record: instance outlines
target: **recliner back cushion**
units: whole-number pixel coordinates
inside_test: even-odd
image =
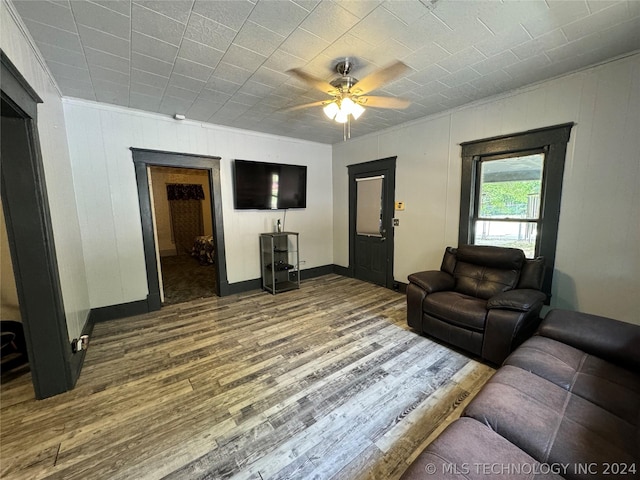
[[[454,274],[456,283],[454,289],[457,292],[487,300],[497,294],[506,291],[513,289],[518,282],[519,274],[519,270],[505,270],[471,264],[464,262],[457,262]]]
[[[544,277],[545,263],[544,257],[537,257],[534,259],[526,259],[522,269],[517,288],[541,290]]]
[[[525,256],[523,251],[519,249],[502,247],[479,245],[462,245],[457,248],[456,255],[458,261],[500,269],[511,270],[521,270],[525,261]]]
[[[453,275],[455,267],[456,261],[456,257],[457,249],[452,247],[446,247],[440,270]]]
[[[488,246],[462,245],[457,250],[457,260],[454,272],[456,282],[454,290],[464,294],[484,299],[488,299],[499,293],[510,290],[516,287],[525,258],[523,251],[517,249]]]

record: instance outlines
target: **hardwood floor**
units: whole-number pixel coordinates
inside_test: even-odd
[[[167,307],[156,313],[96,324],[80,379],[75,390],[46,400],[34,401],[28,375],[3,386],[1,397],[1,478],[182,479],[397,479],[419,452],[446,424],[459,415],[463,407],[495,370],[407,329],[405,295],[341,276],[331,275],[303,281],[301,289],[274,296],[258,291],[221,298],[215,297]]]
[[[211,297],[216,295],[216,266],[212,264],[200,264],[197,258],[187,255],[177,255],[173,256],[161,257],[161,266],[163,283],[164,299],[164,305],[171,305],[181,303],[198,299]]]

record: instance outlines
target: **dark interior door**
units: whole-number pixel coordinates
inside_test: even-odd
[[[393,254],[394,248],[392,220],[393,222],[395,179],[395,157],[391,158],[349,166],[350,204],[350,267],[355,278],[374,283],[389,288],[393,288]]]

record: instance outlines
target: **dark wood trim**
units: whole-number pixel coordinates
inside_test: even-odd
[[[353,278],[352,269],[350,269],[350,268],[338,265],[333,264],[332,267],[332,272],[335,274],[341,275],[343,276]]]
[[[313,267],[308,269],[304,269],[300,271],[300,279],[301,281],[333,273],[333,265],[323,265],[325,266]]]
[[[149,306],[153,304],[147,299],[121,304],[113,305],[91,309],[89,320],[91,324],[139,315],[153,311]]]
[[[87,323],[91,325],[91,330],[82,333],[89,335],[96,323],[134,316],[144,314],[153,311],[150,307],[152,303],[149,299],[91,309]],[[300,275],[301,281],[333,273],[345,276],[350,276],[345,274],[349,270],[343,267],[332,264],[301,270]],[[228,294],[236,294],[256,290],[260,290],[262,286],[262,280],[259,278],[228,284]]]
[[[5,99],[20,109],[23,117],[27,117],[36,120],[37,116],[37,104],[43,102],[36,92],[30,85],[2,50],[0,48],[0,62],[2,66],[2,85],[3,99]]]
[[[62,294],[42,158],[37,128],[37,103],[42,101],[3,52],[1,58],[2,131],[0,180],[2,200],[26,342],[35,395],[39,400],[70,390],[74,386],[81,366],[81,359],[73,359],[73,363],[80,362],[72,368],[72,355]]]
[[[229,284],[229,294],[236,294],[245,292],[253,290],[260,290],[262,287],[262,278],[253,279],[234,283]]]
[[[528,150],[535,150],[551,143],[567,143],[569,139],[571,129],[576,123],[570,122],[552,126],[529,130],[517,133],[498,136],[477,140],[460,143],[465,156],[490,156]]]
[[[139,155],[140,161],[148,161],[150,164],[162,166],[174,166],[188,168],[198,168],[207,169],[210,165],[209,161],[214,160],[220,160],[222,157],[200,154],[196,154],[157,150],[133,147],[129,147],[131,151],[135,151]],[[193,163],[199,166],[190,167],[186,167],[181,163],[185,157],[193,158]],[[164,159],[162,164],[152,163],[156,158],[156,154],[161,154],[164,158]]]
[[[395,209],[395,178],[396,162],[397,156],[394,156],[347,166],[349,177],[349,277],[355,277],[355,241],[356,219],[356,176],[364,174],[369,174],[374,175],[381,174],[385,174],[385,187],[384,199],[385,203],[384,207],[385,211],[390,212],[383,227],[386,231],[387,262],[385,287],[392,289],[394,280],[393,276],[394,256],[394,232],[393,221]]]
[[[262,279],[258,278],[229,284],[229,288],[230,294],[235,294],[253,290],[260,290],[262,287]],[[325,266],[313,267],[308,269],[300,270],[300,281],[302,281],[321,276],[333,273],[335,273],[335,265],[323,265]]]
[[[135,168],[143,236],[143,242],[149,294],[147,299],[150,311],[161,309],[160,293],[153,227],[147,167],[155,166],[200,169],[208,171],[209,175],[211,198],[211,208],[213,219],[213,234],[215,246],[216,280],[217,295],[224,296],[233,293],[227,278],[221,191],[220,168],[220,157],[143,149],[131,148]]]
[[[407,286],[408,288],[408,283],[396,281],[394,286],[394,290],[396,290],[401,293],[406,294]]]
[[[541,197],[541,217],[544,224],[544,231],[539,233],[537,254],[545,257],[545,274],[542,289],[550,298],[556,249],[566,149],[574,123],[572,122],[523,132],[461,143],[462,151],[461,199],[460,208],[459,244],[471,243],[473,238],[474,201],[477,187],[477,164],[484,158],[499,155],[514,154],[535,150],[545,150],[545,159]]]

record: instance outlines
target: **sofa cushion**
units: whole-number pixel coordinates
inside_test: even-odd
[[[454,325],[480,332],[484,331],[487,312],[486,306],[487,302],[484,300],[453,291],[447,291],[443,292],[438,292],[427,295],[423,303],[423,310],[430,315]]]
[[[445,429],[413,463],[401,478],[405,480],[423,480],[428,478],[447,479],[485,479],[489,475],[493,478],[511,479],[560,480],[561,476],[544,470],[537,461],[486,426],[473,419],[464,417],[455,421]],[[531,475],[531,472],[544,472],[544,473]]]
[[[588,354],[563,343],[541,336],[534,336],[525,342],[505,361],[505,365],[511,365],[531,372],[595,404],[638,428],[640,420],[640,375]]]
[[[617,463],[631,464],[639,460],[637,427],[593,403],[533,373],[511,365],[506,365],[501,368],[467,407],[465,414],[483,423],[542,463],[583,464],[594,464],[601,468],[606,464]],[[595,478],[592,476],[571,470],[566,478]]]
[[[556,309],[547,314],[538,331],[539,335],[565,343],[585,352],[633,371],[640,372],[640,329],[637,325],[600,316],[578,312]]]

